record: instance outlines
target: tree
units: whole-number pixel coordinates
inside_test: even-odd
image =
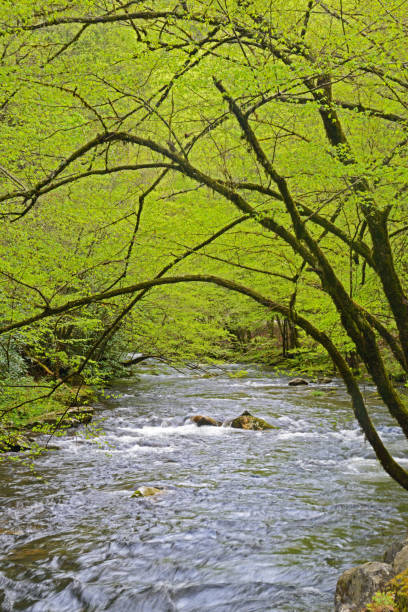
[[[119,328],[154,287],[196,282],[215,284],[249,297],[305,331],[327,351],[345,381],[357,419],[385,470],[408,491],[408,473],[389,455],[369,417],[356,378],[343,355],[352,349],[367,368],[387,409],[408,437],[408,408],[389,376],[385,362],[390,353],[403,371],[408,373],[408,305],[406,278],[407,116],[406,22],[403,5],[384,6],[376,0],[369,0],[364,7],[352,0],[305,1],[227,0],[222,5],[208,0],[181,2],[169,8],[168,2],[104,2],[35,3],[28,0],[17,9],[6,4],[0,9],[3,93],[1,130],[7,143],[0,169],[4,178],[1,215],[5,229],[2,248],[10,263],[1,271],[5,279],[1,334],[34,328],[39,323],[80,312],[92,305],[109,304],[109,317],[78,368],[81,372],[99,346]]]

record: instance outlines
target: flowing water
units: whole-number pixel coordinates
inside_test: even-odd
[[[379,560],[390,539],[404,531],[408,512],[407,495],[383,473],[355,423],[344,387],[337,381],[325,386],[287,387],[288,379],[262,368],[250,367],[246,378],[234,376],[242,366],[228,366],[211,378],[190,370],[181,372],[157,366],[156,371],[143,367],[137,379],[117,383],[116,396],[105,401],[93,423],[104,431],[98,439],[82,431],[56,442],[59,447],[36,460],[34,469],[8,460],[0,464],[0,611],[65,612],[111,611],[116,612],[255,612],[326,612],[332,610],[335,583],[343,569],[368,560]],[[185,424],[185,416],[199,413],[223,419],[238,415],[245,409],[277,426],[276,431],[254,432]],[[373,415],[377,415],[381,434],[405,466],[408,458],[402,439],[369,386],[364,390]],[[155,497],[130,497],[141,484],[166,489]]]

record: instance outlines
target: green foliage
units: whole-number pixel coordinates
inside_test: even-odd
[[[367,611],[372,612],[396,612],[400,611],[400,608],[395,606],[395,597],[393,593],[389,592],[383,593],[384,592],[379,592],[374,595],[373,601],[366,607]]]
[[[390,584],[395,600],[395,608],[396,612],[408,612],[408,571],[406,570],[398,575],[392,580]]]
[[[42,415],[60,411],[70,404],[74,396],[74,392],[67,387],[60,389],[50,397],[42,397],[51,391],[51,385],[43,384],[36,384],[33,378],[19,378],[17,385],[14,379],[0,381],[0,413],[5,412],[2,421],[3,425],[13,428],[23,427],[32,421],[34,421]],[[9,409],[18,404],[23,404],[22,406],[14,410]]]
[[[1,379],[4,378],[16,379],[26,374],[27,370],[27,365],[22,356],[22,344],[18,335],[14,336],[9,336],[5,335],[0,343],[0,386],[1,384]]]
[[[366,607],[369,612],[408,612],[408,571],[406,570],[394,578],[393,578],[387,586],[387,590],[384,592],[380,592],[376,593],[371,603]]]
[[[0,378],[17,382],[21,376],[45,377],[47,384],[101,384],[124,371],[122,364],[132,352],[177,362],[219,360],[232,354],[274,363],[283,349],[294,369],[311,374],[327,370],[327,350],[357,395],[356,382],[343,358],[355,369],[361,362],[370,371],[383,398],[392,398],[391,410],[408,436],[408,414],[383,371],[408,368],[407,235],[406,91],[408,87],[406,21],[403,4],[385,8],[374,0],[358,4],[353,0],[298,4],[298,0],[229,0],[222,5],[211,0],[170,5],[167,0],[147,0],[142,4],[89,0],[64,3],[24,0],[0,5],[0,223]],[[31,398],[25,390],[15,405]],[[360,425],[370,423],[360,411]],[[268,333],[258,331],[266,322]]]

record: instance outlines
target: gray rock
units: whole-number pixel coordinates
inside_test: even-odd
[[[290,386],[296,386],[307,385],[309,384],[308,381],[302,378],[296,378],[291,380],[290,380],[288,384]]]
[[[340,577],[337,583],[335,597],[335,612],[362,612],[378,590],[382,589],[394,577],[394,572],[392,566],[386,563],[374,562],[370,562],[345,571]]]
[[[396,554],[400,552],[400,551],[404,546],[408,545],[408,539],[406,535],[401,537],[397,540],[393,541],[391,545],[384,554],[383,559],[384,563],[393,564]]]
[[[399,574],[408,568],[408,542],[405,542],[405,544],[395,555],[393,562],[393,567],[395,574]]]

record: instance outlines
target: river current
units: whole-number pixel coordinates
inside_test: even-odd
[[[83,429],[53,442],[60,448],[37,458],[34,467],[6,460],[0,463],[0,610],[42,612],[289,612],[332,612],[335,583],[343,569],[370,560],[379,560],[391,539],[405,531],[408,514],[408,496],[382,471],[354,421],[348,397],[340,381],[289,388],[288,379],[264,368],[233,365],[213,369],[214,378],[190,369],[180,371],[157,365],[140,367],[137,378],[118,382],[111,397],[102,403],[91,426],[101,431],[97,437]],[[184,421],[187,415],[203,414],[225,420],[246,410],[269,421],[277,430],[257,432],[198,426]],[[402,465],[408,465],[408,456],[399,430],[385,413],[371,386],[363,389],[382,436]],[[155,497],[130,497],[142,484],[165,489]],[[244,377],[236,376],[243,367],[248,371]]]

